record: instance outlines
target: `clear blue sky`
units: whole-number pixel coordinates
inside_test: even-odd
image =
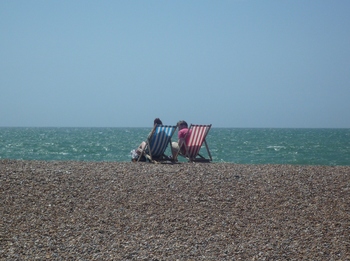
[[[259,0],[197,1],[144,1],[32,0],[1,0],[0,5],[0,126],[59,127],[147,127],[152,125],[154,117],[160,117],[165,124],[175,124],[179,120],[201,124],[212,123],[214,127],[257,127],[350,128],[350,0],[329,1],[315,0],[263,1]]]

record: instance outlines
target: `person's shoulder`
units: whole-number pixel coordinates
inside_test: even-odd
[[[186,135],[188,131],[188,129],[186,128],[182,128],[184,129],[181,129],[178,133],[179,138],[184,138]]]
[[[182,129],[178,132],[185,133],[188,131],[188,128],[184,128]]]

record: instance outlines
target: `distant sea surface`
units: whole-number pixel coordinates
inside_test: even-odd
[[[310,165],[350,165],[350,129],[284,129],[264,128],[260,129],[240,128],[212,128],[208,135],[207,140],[214,162],[224,162],[244,164],[287,164]],[[0,159],[44,160],[49,161],[57,160],[62,161],[110,161],[125,162],[131,160],[130,151],[138,146],[147,136],[151,129],[147,128],[14,128],[0,127]],[[177,141],[177,132],[173,137],[173,141]],[[201,151],[207,156],[204,146]],[[165,152],[170,155],[170,149]],[[182,158],[180,161],[186,162]]]

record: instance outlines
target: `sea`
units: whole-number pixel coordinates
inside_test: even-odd
[[[212,127],[207,137],[207,143],[214,162],[223,162],[239,164],[284,164],[305,165],[346,166],[350,165],[350,129],[329,129],[255,128],[218,128]],[[0,159],[34,160],[51,161],[65,161],[126,162],[131,161],[130,151],[137,147],[147,136],[151,129],[147,128],[49,128],[0,127]],[[202,147],[201,152],[204,156],[208,156],[206,149]],[[170,149],[167,149],[166,154],[171,155]],[[173,141],[176,141],[177,133],[173,137]],[[180,162],[186,162],[185,159],[180,158]]]

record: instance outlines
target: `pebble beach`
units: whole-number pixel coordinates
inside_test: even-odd
[[[243,165],[228,163],[195,163],[161,164],[122,162],[31,161],[12,160],[0,160],[0,260],[286,260],[350,260],[350,166],[251,165]]]

